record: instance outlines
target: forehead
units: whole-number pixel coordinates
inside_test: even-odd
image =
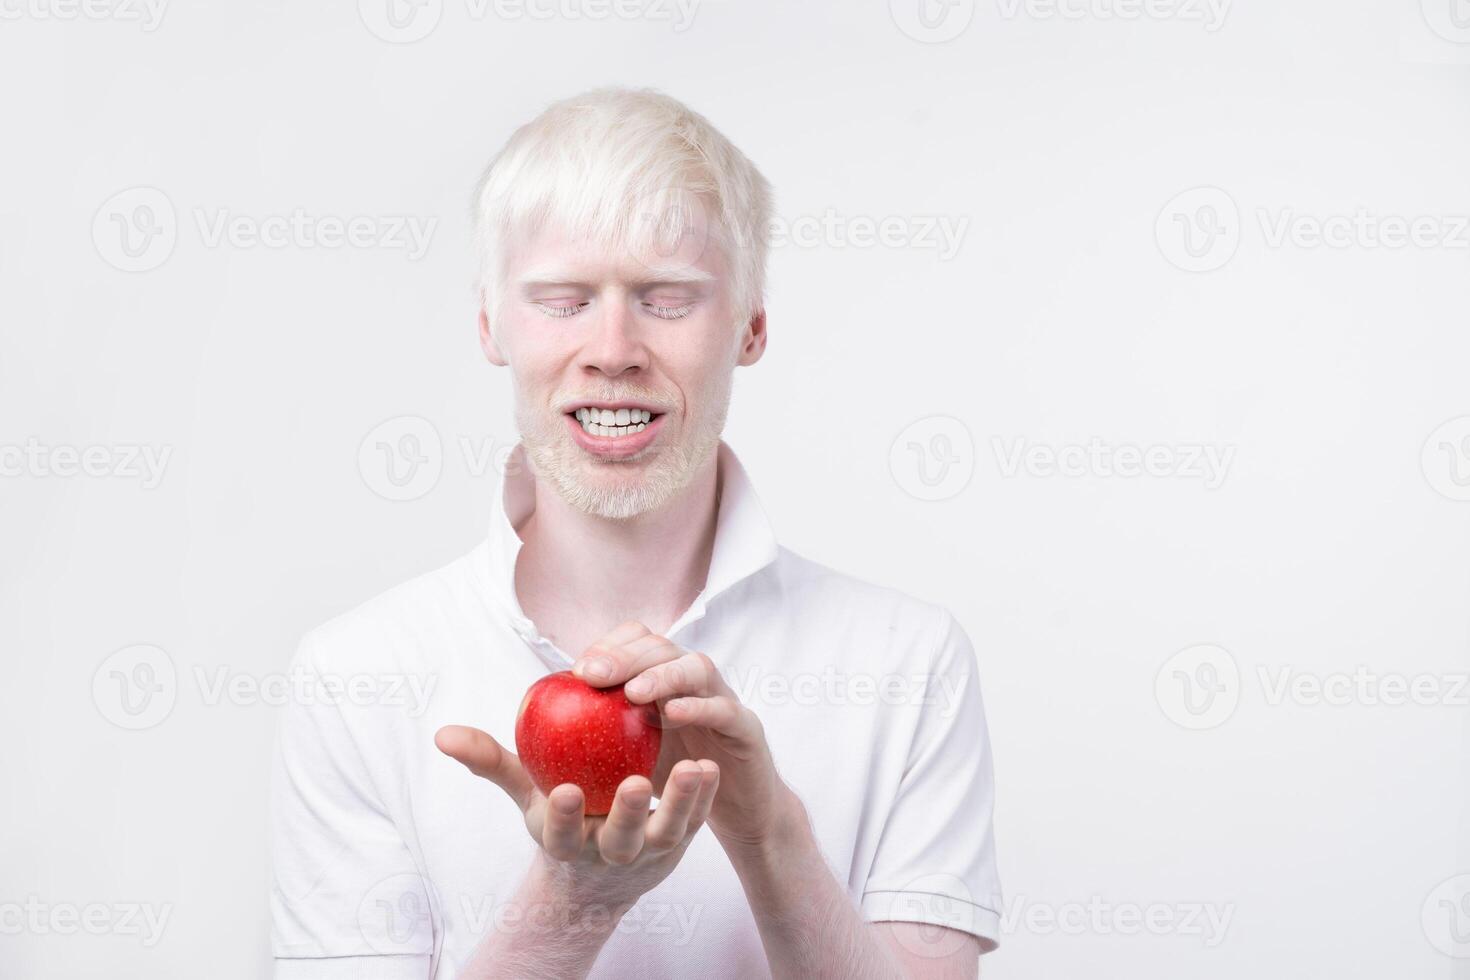
[[[722,249],[717,245],[707,224],[702,221],[644,229],[633,228],[616,235],[596,237],[572,233],[555,226],[546,226],[515,237],[505,252],[505,279],[512,285],[531,285],[539,283],[620,283],[624,284],[675,283],[707,284],[718,289],[726,279],[727,266]]]

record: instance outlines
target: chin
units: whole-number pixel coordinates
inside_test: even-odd
[[[555,488],[560,496],[575,508],[590,515],[613,520],[625,520],[658,510],[687,486],[719,440],[717,436],[706,446],[690,449],[681,445],[653,445],[631,458],[611,460],[591,454],[570,439],[555,439],[540,445],[527,444],[527,455],[538,475]]]

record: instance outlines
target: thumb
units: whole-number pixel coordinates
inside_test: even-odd
[[[534,798],[535,788],[516,755],[503,748],[495,739],[485,732],[468,726],[451,725],[439,729],[435,736],[435,744],[439,750],[462,764],[473,773],[498,785],[525,811]]]

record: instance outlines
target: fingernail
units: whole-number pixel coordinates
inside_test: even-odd
[[[653,680],[645,675],[641,675],[627,684],[625,689],[627,693],[637,696],[641,696],[650,692],[653,687]]]
[[[612,676],[612,664],[605,658],[597,657],[583,661],[582,672],[584,676],[593,680],[605,680]]]
[[[692,790],[698,786],[702,777],[702,772],[685,771],[679,774],[675,779],[676,785],[680,790],[687,791]]]
[[[569,815],[575,813],[580,804],[579,798],[562,796],[555,803],[557,810],[561,813]]]

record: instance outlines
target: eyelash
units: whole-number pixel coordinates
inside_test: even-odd
[[[692,305],[680,307],[667,307],[648,304],[644,304],[653,315],[662,319],[671,320],[681,319],[689,315],[692,310]],[[576,315],[589,304],[583,303],[565,307],[556,307],[537,303],[538,306],[544,314],[552,318],[563,319]]]

